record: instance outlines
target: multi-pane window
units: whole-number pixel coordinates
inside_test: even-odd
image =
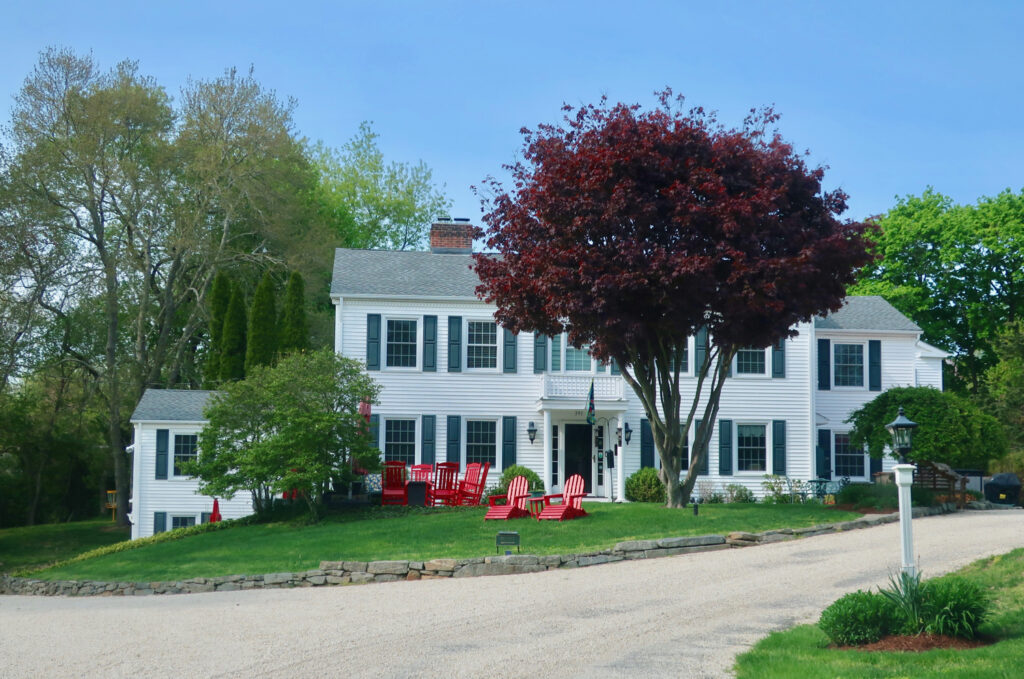
[[[183,463],[196,460],[198,456],[198,437],[194,434],[185,435],[177,434],[174,438],[174,449],[173,472],[175,476],[180,476],[184,475],[182,468]]]
[[[557,372],[561,370],[561,355],[562,335],[557,335],[552,338],[551,347],[551,369],[553,372]]]
[[[689,445],[686,431],[682,431],[683,425],[680,425],[681,433],[681,469],[684,471],[688,470],[690,461],[689,458]]]
[[[171,516],[171,530],[176,529],[194,526],[196,524],[196,520],[195,516]]]
[[[559,430],[558,425],[552,425],[552,467],[551,486],[557,486],[559,482],[559,474],[558,470],[559,458]]]
[[[484,463],[489,462],[492,466],[496,466],[496,452],[497,448],[496,421],[469,420],[466,424],[467,431],[466,440],[466,463]]]
[[[567,341],[566,346],[566,371],[591,371],[591,357],[589,353],[589,345],[579,348],[572,347]]]
[[[398,461],[410,465],[415,463],[415,420],[409,419],[386,419],[385,424],[384,461]]]
[[[765,374],[766,365],[764,349],[743,348],[737,351],[736,358],[736,372],[739,374]]]
[[[766,439],[766,427],[762,425],[737,425],[737,470],[743,472],[763,472],[767,470]]]
[[[864,367],[863,344],[836,344],[834,348],[834,364],[835,386],[863,387],[864,383]]]
[[[834,468],[836,477],[865,477],[865,467],[864,452],[851,446],[849,434],[835,433],[834,438],[835,464]]]
[[[493,369],[497,367],[497,324],[493,322],[469,321],[468,326],[467,349],[467,368],[486,368]]]
[[[417,331],[417,320],[388,319],[387,324],[387,335],[386,366],[391,367],[416,367]]]

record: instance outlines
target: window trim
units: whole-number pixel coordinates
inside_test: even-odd
[[[462,338],[462,357],[465,372],[496,374],[503,371],[503,358],[502,343],[503,327],[493,318],[475,317],[463,317]],[[469,327],[471,323],[492,323],[495,328],[495,367],[469,367]],[[478,347],[487,345],[474,345]]]
[[[602,374],[607,375],[610,371],[610,363],[606,365],[605,373],[601,373],[597,371],[598,360],[587,349],[586,353],[589,358],[590,366],[588,370],[567,370],[568,349],[572,346],[568,343],[567,332],[562,332],[552,338],[548,348],[548,372],[555,374],[578,375],[590,375],[597,376]],[[554,350],[555,342],[559,342],[560,359],[559,368],[556,370],[551,367],[553,365],[552,360]]]
[[[732,425],[732,435],[733,445],[732,449],[733,465],[733,476],[760,477],[772,473],[773,465],[773,428],[770,420],[735,420]],[[765,433],[765,470],[739,470],[739,441],[738,430],[739,426],[759,426],[763,428]]]
[[[406,372],[422,372],[423,325],[423,315],[418,316],[405,314],[387,315],[382,314],[381,343],[381,371]],[[388,364],[388,324],[392,321],[412,321],[416,324],[415,343],[413,354],[415,364],[411,366],[392,366]]]
[[[201,518],[196,516],[195,514],[174,514],[168,513],[167,531],[174,530],[185,527],[192,527],[200,524]],[[173,522],[177,519],[191,519],[193,523],[187,526],[181,526],[175,527]]]
[[[837,468],[837,435],[849,435],[851,430],[831,430],[831,458],[830,462],[832,471],[832,475],[834,479],[842,478],[847,475],[840,475]],[[870,460],[868,451],[865,449],[862,453],[864,474],[863,476],[849,476],[850,482],[866,482],[871,481]]]
[[[832,339],[830,350],[830,355],[831,385],[833,389],[844,391],[867,391],[869,386],[868,365],[869,361],[868,357],[869,353],[867,340],[855,341],[843,341]],[[861,386],[851,385],[839,385],[836,380],[837,373],[836,366],[836,348],[840,345],[862,346],[861,381]]]
[[[770,354],[771,346],[760,349],[763,355],[763,359],[764,371],[760,373],[741,373],[738,368],[739,351],[749,350],[750,351],[759,351],[758,349],[745,347],[737,351],[732,360],[731,371],[731,378],[746,379],[760,379],[771,378],[771,356]]]
[[[387,421],[412,421],[414,425],[413,428],[413,462],[410,464],[419,464],[421,459],[421,418],[417,415],[389,414],[387,415],[382,415],[379,426],[380,448],[380,454],[382,462],[386,461],[387,431]]]
[[[169,461],[168,479],[193,479],[190,475],[178,473],[177,468],[178,465],[176,452],[177,446],[177,440],[179,437],[190,436],[195,438],[195,460],[199,459],[199,432],[177,432],[172,430],[169,434],[170,441],[169,444],[170,449],[168,452]]]
[[[501,443],[503,434],[501,417],[477,416],[466,416],[462,418],[461,431],[461,439],[460,462],[463,470],[470,463],[468,460],[468,449],[469,445],[468,436],[469,422],[489,422],[494,423],[495,429],[494,456],[494,461],[491,465],[490,469],[501,469],[502,459],[502,448]]]

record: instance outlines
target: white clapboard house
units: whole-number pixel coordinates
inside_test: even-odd
[[[603,365],[567,343],[565,338],[510,332],[496,325],[492,307],[476,298],[477,277],[471,269],[471,225],[458,220],[432,226],[430,252],[337,249],[330,296],[335,306],[335,350],[364,364],[381,387],[380,404],[374,407],[370,426],[385,459],[415,464],[447,461],[491,463],[490,485],[511,464],[525,465],[540,474],[549,492],[558,492],[568,475],[581,474],[591,497],[620,498],[620,482],[642,466],[659,466],[644,409],[613,365]],[[942,361],[948,354],[920,340],[921,329],[879,297],[851,297],[840,311],[797,327],[798,335],[770,348],[739,351],[724,389],[703,473],[718,491],[728,484],[741,484],[762,496],[764,475],[774,473],[801,479],[845,477],[869,482],[881,463],[850,447],[845,420],[850,412],[892,386],[942,386]],[[175,477],[171,467],[178,435],[194,434],[202,426],[200,409],[156,408],[160,393],[148,390],[135,414],[135,532],[141,536],[189,515],[199,522],[210,500],[193,497],[194,482]],[[704,342],[692,337],[684,359],[684,407],[690,406],[685,390],[695,387],[694,369]],[[587,424],[588,391],[593,381],[597,424]],[[616,458],[611,456],[618,428],[629,432]],[[168,445],[161,449],[158,431],[165,431]],[[238,496],[231,508],[250,502]],[[196,404],[207,398],[193,391]]]

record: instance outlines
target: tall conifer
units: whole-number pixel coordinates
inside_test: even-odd
[[[232,286],[232,291],[222,330],[221,339],[220,375],[222,381],[236,380],[243,379],[245,375],[246,337],[246,314],[243,296],[241,291],[238,287]]]
[[[248,373],[254,366],[271,365],[275,362],[278,347],[277,334],[277,319],[274,284],[269,272],[264,274],[255,292],[250,310],[246,352],[245,357],[245,369]]]
[[[294,351],[303,351],[308,349],[308,329],[305,312],[304,299],[304,282],[302,276],[297,272],[293,272],[289,279],[286,289],[282,312],[279,347],[282,354]]]
[[[209,387],[219,380],[220,375],[221,339],[224,323],[231,297],[231,281],[223,271],[219,271],[216,276],[211,287],[208,306],[210,316],[209,331],[210,336],[209,347],[206,357],[204,371],[205,378]]]

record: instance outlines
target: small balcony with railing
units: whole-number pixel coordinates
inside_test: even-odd
[[[593,380],[595,401],[610,403],[625,402],[624,382],[620,375],[565,374],[548,373],[543,375],[540,398],[542,403],[556,406],[563,402],[568,406],[581,407],[588,399],[591,382]]]

